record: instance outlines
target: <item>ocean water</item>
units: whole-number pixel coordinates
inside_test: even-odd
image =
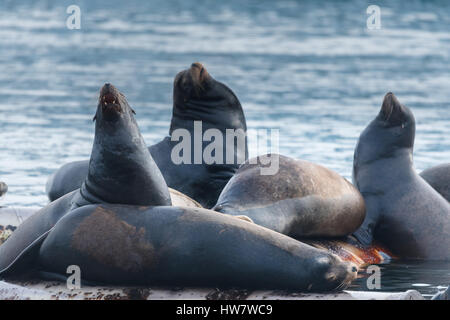
[[[137,120],[148,146],[155,143],[168,133],[172,102],[172,81],[177,72],[188,67],[194,61],[201,61],[214,77],[231,87],[242,103],[250,129],[279,129],[279,153],[319,163],[350,179],[353,153],[359,134],[378,112],[385,92],[392,91],[415,113],[417,124],[414,160],[418,171],[450,160],[450,1],[376,1],[381,9],[381,30],[368,30],[366,24],[368,2],[362,1],[207,1],[106,1],[24,1],[2,0],[0,7],[0,180],[8,183],[9,191],[1,204],[16,206],[46,205],[45,183],[49,175],[65,162],[89,158],[93,139],[93,118],[99,88],[106,82],[111,82],[124,93],[137,113]],[[392,290],[408,287],[430,292],[450,283],[450,269],[447,264],[429,286],[412,286],[421,282],[417,272],[406,277],[401,286],[394,280]],[[81,30],[70,30],[66,27],[67,7],[73,3],[81,8]],[[255,146],[250,146],[250,156],[256,156]],[[426,273],[429,268],[415,266]]]

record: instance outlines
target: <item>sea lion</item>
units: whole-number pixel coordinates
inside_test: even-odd
[[[448,201],[450,202],[450,163],[445,164],[441,164],[425,170],[420,173],[420,176],[426,181],[439,193]]]
[[[0,182],[0,197],[2,197],[7,192],[8,188],[7,184],[3,182]]]
[[[262,175],[260,158],[250,160],[243,164],[223,190],[213,210],[224,213],[245,215],[252,219],[255,223],[276,231],[298,239],[309,237],[342,237],[350,234],[358,228],[364,219],[365,213],[364,201],[358,190],[349,182],[338,174],[322,166],[303,160],[297,160],[280,155],[271,154],[263,156],[273,158],[278,157],[279,168],[277,173],[273,175]]]
[[[45,271],[47,276],[52,273],[66,275],[67,266],[73,264],[80,266],[82,279],[86,281],[123,285],[203,286],[272,289],[286,289],[302,291],[326,291],[342,289],[356,277],[356,268],[351,264],[342,262],[338,257],[262,227],[209,210],[166,206],[141,208],[133,206],[107,205],[87,205],[72,212],[59,221],[42,244],[38,257],[40,269]]]
[[[391,250],[393,254],[401,258],[445,260],[450,259],[450,204],[416,173],[413,167],[413,149],[415,133],[415,119],[410,109],[400,103],[394,95],[390,92],[385,95],[380,112],[377,116],[361,134],[354,153],[353,176],[353,181],[363,196],[367,207],[366,217],[362,225],[354,235],[361,243],[368,245],[374,239]]]
[[[151,205],[171,205],[170,195],[166,184],[159,170],[151,156],[140,133],[131,108],[123,94],[110,84],[105,84],[101,89],[95,118],[95,137],[90,160],[88,174],[80,189],[75,190],[51,203],[23,222],[19,227],[0,248],[0,270],[4,271],[13,266],[19,268],[27,265],[28,252],[35,252],[31,248],[40,243],[61,217],[74,209],[85,205],[97,203],[119,203],[142,206]]]
[[[173,113],[168,137],[149,148],[151,155],[160,169],[169,187],[175,189],[199,202],[204,208],[210,208],[215,204],[222,189],[237,170],[240,164],[248,158],[247,141],[245,137],[246,127],[246,122],[243,110],[237,97],[229,87],[213,78],[201,63],[193,63],[190,68],[177,74],[174,81],[173,90]],[[88,167],[88,161],[78,161],[64,165],[50,177],[45,188],[51,202],[63,195],[80,187],[87,173]],[[202,138],[206,131],[212,129],[221,134],[221,140],[223,161],[208,164],[203,157],[204,149],[212,142],[195,139]],[[190,157],[190,163],[175,164],[172,160],[172,149],[181,142],[171,140],[179,138],[173,133],[181,130],[189,134],[191,139],[189,143],[193,150]],[[235,132],[238,137],[243,139],[244,143],[233,143],[232,150],[227,147],[226,135],[227,130]],[[200,159],[196,159],[194,144],[199,144],[200,150]],[[234,161],[225,161],[229,152],[235,152],[229,155]],[[199,132],[195,137],[196,127]]]
[[[339,257],[252,223],[213,211],[200,208],[171,207],[169,191],[143,140],[125,97],[109,84],[101,90],[96,117],[96,133],[87,178],[80,189],[72,192],[51,203],[34,215],[23,222],[0,248],[0,277],[17,276],[27,271],[38,271],[46,277],[66,275],[67,266],[75,264],[80,267],[82,280],[109,284],[171,285],[214,286],[256,288],[289,289],[305,291],[325,291],[342,289],[356,277],[357,268],[354,264],[343,262]]]

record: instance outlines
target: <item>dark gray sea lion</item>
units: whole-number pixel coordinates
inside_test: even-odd
[[[0,197],[2,197],[7,192],[8,188],[7,184],[3,182],[0,182]]]
[[[225,85],[212,78],[204,67],[199,63],[193,63],[190,69],[180,72],[176,77],[174,82],[173,105],[173,114],[169,134],[163,141],[150,147],[150,151],[163,174],[169,186],[189,196],[207,208],[211,208],[216,202],[219,195],[223,188],[239,167],[248,157],[247,142],[244,135],[247,129],[244,114],[240,102],[234,93]],[[204,134],[208,130],[218,130],[222,136],[222,144],[223,164],[218,163],[206,164],[203,158],[200,164],[195,164],[195,149],[191,155],[190,164],[176,165],[171,158],[172,149],[180,142],[171,141],[175,130],[188,130],[191,136],[191,146],[195,146],[194,127],[194,121],[201,121],[202,126],[200,134]],[[227,147],[226,130],[240,132],[245,144],[233,143],[231,150]],[[231,164],[225,161],[231,151]],[[201,151],[211,142],[203,142]]]
[[[450,163],[442,164],[425,170],[420,173],[420,176],[425,180],[439,193],[448,201],[450,202]]]
[[[250,160],[243,165],[225,187],[213,209],[223,213],[245,215],[252,219],[255,223],[295,238],[314,237],[341,237],[351,234],[360,226],[365,216],[365,210],[364,201],[358,190],[348,181],[336,173],[322,166],[306,161],[294,159],[280,155],[270,155],[271,160],[278,156],[279,162],[279,171],[273,175],[262,175],[259,158]]]
[[[356,277],[357,268],[352,264],[344,262],[338,257],[257,225],[206,209],[170,206],[169,191],[143,142],[131,110],[123,96],[114,88],[108,85],[101,90],[96,117],[96,134],[87,177],[80,190],[73,191],[50,204],[21,224],[0,248],[0,277],[19,276],[27,271],[37,271],[49,278],[65,276],[68,265],[78,265],[81,269],[81,278],[86,281],[115,284],[214,286],[256,288],[290,289],[305,291],[325,291],[342,289]],[[124,204],[115,204],[117,199]]]
[[[195,62],[189,69],[181,72],[175,78],[173,89],[173,113],[168,137],[149,148],[151,154],[162,173],[169,187],[175,189],[199,202],[203,207],[210,208],[215,204],[222,189],[237,170],[240,164],[248,158],[246,137],[243,138],[244,143],[234,142],[232,148],[228,148],[225,137],[227,129],[235,132],[242,137],[246,130],[246,120],[240,102],[231,89],[211,76],[203,65]],[[79,188],[84,179],[88,169],[88,161],[79,161],[64,165],[51,177],[46,186],[46,190],[50,200],[54,200],[69,192]],[[202,139],[203,134],[210,129],[216,129],[223,136],[222,147],[223,161],[208,164],[202,156],[205,149],[211,142],[207,141],[200,141],[200,159],[196,159],[194,146],[198,138]],[[173,148],[182,141],[172,141],[175,132],[179,132],[186,129],[191,139],[190,144],[193,151],[188,159],[189,163],[175,164],[171,156]],[[200,137],[194,135],[196,121],[201,121]],[[226,161],[226,155],[231,152],[232,161]]]
[[[112,205],[88,205],[74,211],[60,220],[42,244],[39,254],[39,267],[49,273],[65,275],[68,265],[74,264],[80,267],[83,280],[121,285],[126,284],[150,285],[226,287],[286,289],[304,291],[326,291],[344,288],[356,275],[356,268],[350,264],[342,262],[338,257],[257,225],[204,209],[169,207],[143,207]]]
[[[80,188],[66,195],[51,203],[23,222],[19,227],[0,248],[0,272],[15,268],[26,267],[29,260],[34,258],[35,250],[29,250],[37,247],[62,216],[81,206],[98,203],[119,203],[144,206],[149,205],[171,205],[170,195],[166,184],[158,168],[154,162],[145,144],[133,115],[133,111],[123,95],[113,85],[105,84],[101,90],[96,114],[95,137],[89,167],[88,175]]]
[[[364,223],[354,235],[364,244],[370,244],[374,239],[391,250],[393,254],[401,258],[450,260],[450,204],[414,171],[413,164],[413,149],[415,133],[415,120],[413,114],[406,106],[402,105],[392,93],[388,93],[385,97],[381,109],[378,115],[361,134],[354,155],[353,179],[365,200],[367,211]]]

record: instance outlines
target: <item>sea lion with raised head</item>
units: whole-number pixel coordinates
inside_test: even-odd
[[[280,155],[272,155],[266,156],[279,163],[278,172],[272,175],[265,175],[261,174],[262,165],[258,158],[247,161],[230,180],[222,192],[213,210],[234,215],[246,215],[257,224],[298,239],[303,238],[343,237],[352,233],[360,226],[365,216],[365,210],[364,201],[358,190],[349,182],[338,174],[322,166],[307,161],[294,159]]]
[[[90,204],[101,203],[120,203],[134,205],[171,205],[170,195],[165,182],[158,168],[154,162],[146,146],[137,126],[132,110],[123,94],[110,84],[105,84],[101,89],[95,118],[95,137],[87,177],[80,188],[54,201],[23,222],[19,227],[0,248],[0,271],[4,271],[13,266],[19,268],[27,265],[27,258],[36,252],[30,248],[39,247],[40,242],[54,226],[60,218],[75,208]]]
[[[360,135],[354,155],[353,176],[354,183],[364,197],[367,210],[365,219],[361,227],[354,234],[361,243],[368,245],[374,239],[391,250],[393,254],[401,258],[446,260],[450,259],[450,204],[425,181],[416,172],[413,167],[413,151],[415,132],[415,119],[410,109],[400,103],[390,91],[385,97],[380,111],[377,116]]]
[[[448,164],[443,164],[432,167],[425,170],[420,173],[420,176],[448,201],[450,202],[450,163],[446,163]]]
[[[246,127],[246,122],[243,110],[237,97],[229,87],[213,78],[201,63],[193,63],[190,68],[177,74],[173,87],[173,113],[168,137],[149,148],[151,155],[160,169],[169,187],[175,189],[199,202],[203,207],[210,208],[215,204],[222,189],[237,170],[242,162],[248,158],[247,141],[245,137]],[[64,165],[50,177],[45,188],[51,202],[63,195],[80,187],[88,171],[88,161],[78,161]],[[213,132],[220,133],[223,159],[212,163],[207,162],[203,157],[204,150],[211,142],[201,140],[207,130]],[[193,151],[188,158],[188,163],[174,163],[172,156],[172,151],[182,138],[177,136],[179,132],[189,134],[189,144]],[[244,143],[234,142],[230,149],[226,138],[227,130],[236,133],[237,139],[242,139]],[[199,158],[195,153],[199,150]],[[199,144],[198,149],[194,145]],[[200,138],[200,143],[196,139]]]
[[[143,140],[125,97],[110,85],[105,85],[101,91],[97,108],[95,138],[87,177],[81,188],[60,198],[23,222],[0,248],[0,277],[19,276],[27,271],[37,271],[41,276],[59,278],[66,275],[68,265],[79,265],[83,280],[95,283],[128,285],[132,284],[149,285],[200,286],[287,289],[306,291],[321,291],[338,290],[347,286],[356,276],[357,269],[355,265],[344,262],[337,256],[315,248],[283,235],[246,221],[205,209],[171,206],[169,191]]]

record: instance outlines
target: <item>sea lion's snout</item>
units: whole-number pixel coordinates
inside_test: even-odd
[[[331,255],[327,257],[322,257],[317,260],[319,270],[323,269],[325,281],[328,283],[328,286],[332,287],[337,291],[342,290],[349,286],[351,282],[357,278],[358,267],[354,263],[343,261],[337,256]]]
[[[403,125],[407,122],[409,117],[408,113],[407,108],[402,105],[397,98],[392,92],[388,92],[384,97],[380,113],[382,114],[383,120],[390,124],[394,126]]]
[[[109,83],[105,83],[101,90],[100,89],[99,103],[101,106],[102,113],[105,117],[106,120],[112,120],[116,119],[118,114],[122,113],[122,109],[120,101],[120,92],[113,85]]]
[[[117,89],[112,85],[108,83],[104,83],[106,84],[101,88],[100,93],[100,101],[102,105],[107,106],[113,104],[119,103],[119,93]]]

